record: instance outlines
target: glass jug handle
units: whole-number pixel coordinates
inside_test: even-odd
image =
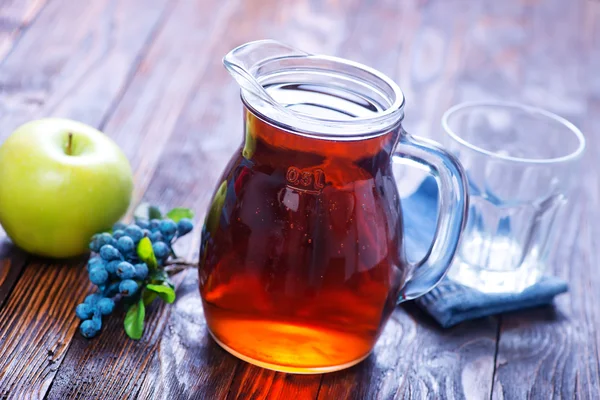
[[[436,286],[442,279],[446,275],[459,244],[460,236],[466,222],[468,203],[467,181],[462,166],[454,157],[442,149],[439,144],[433,141],[415,137],[403,132],[393,156],[394,162],[398,162],[400,158],[410,160],[426,167],[432,175],[436,177],[439,188],[439,207],[436,232],[431,245],[424,259],[411,266],[411,274],[400,294],[399,303],[416,298],[428,292]]]

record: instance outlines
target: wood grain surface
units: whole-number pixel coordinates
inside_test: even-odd
[[[79,335],[73,309],[90,290],[82,259],[63,261],[44,260],[24,254],[0,234],[0,398],[195,399],[491,399],[600,398],[600,310],[600,279],[595,273],[600,245],[599,205],[600,55],[600,1],[520,0],[468,2],[464,0],[323,0],[96,0],[92,2],[61,0],[0,0],[0,142],[22,123],[39,117],[58,116],[77,119],[102,129],[118,143],[131,162],[136,182],[134,201],[195,208],[200,224],[219,174],[243,138],[239,89],[221,65],[221,57],[238,44],[261,38],[275,38],[311,52],[346,57],[381,70],[400,84],[407,98],[405,128],[414,134],[441,140],[440,116],[451,105],[463,100],[506,99],[536,104],[565,116],[582,128],[588,139],[581,186],[571,199],[572,208],[551,271],[570,282],[570,292],[558,298],[555,307],[540,308],[472,321],[445,330],[412,304],[396,308],[371,357],[349,370],[323,375],[291,375],[265,370],[240,361],[221,349],[207,333],[194,269],[176,275],[177,301],[172,306],[154,305],[148,310],[147,328],[141,342],[127,339],[122,328],[123,310],[107,319],[101,335],[90,341]],[[177,248],[190,259],[198,258],[199,228]],[[419,174],[403,169],[405,182],[415,182]]]
[[[5,0],[0,5],[0,60],[2,60],[14,47],[23,34],[32,23],[48,0]]]

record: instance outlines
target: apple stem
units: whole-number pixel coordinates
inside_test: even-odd
[[[68,140],[66,148],[66,153],[67,155],[71,155],[72,153],[72,144],[73,134],[74,133],[70,132],[68,134]]]

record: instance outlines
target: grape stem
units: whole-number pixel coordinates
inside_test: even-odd
[[[172,275],[176,274],[190,268],[198,268],[198,263],[189,261],[182,259],[174,259],[166,262],[165,266],[164,271]]]

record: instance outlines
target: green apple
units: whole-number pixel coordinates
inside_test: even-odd
[[[127,159],[120,149],[111,139],[92,127],[72,120],[52,118],[29,122],[16,129],[0,148],[0,223],[8,235],[16,245],[33,254],[58,258],[75,256],[86,252],[91,235],[108,229],[127,212],[132,195],[133,181],[131,168]]]

